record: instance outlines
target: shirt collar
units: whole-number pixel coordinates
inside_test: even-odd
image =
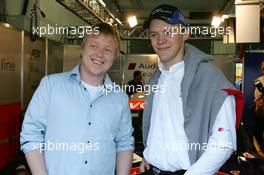
[[[183,60],[179,62],[171,66],[170,66],[169,70],[167,70],[165,69],[163,64],[160,62],[158,65],[159,69],[163,75],[164,74],[167,75],[172,74],[178,70],[182,69],[184,66],[184,60]]]
[[[75,66],[70,72],[69,77],[70,78],[74,78],[80,82],[81,82],[80,73],[80,65]]]
[[[80,65],[77,65],[77,66],[73,68],[70,72],[69,77],[72,78],[76,79],[79,83],[81,83],[80,72]],[[108,74],[105,74],[103,81],[103,87],[106,89],[113,88],[114,85],[111,80]]]
[[[103,80],[103,85],[105,89],[113,88],[114,86],[114,85],[111,80],[108,74],[105,74],[105,76]]]

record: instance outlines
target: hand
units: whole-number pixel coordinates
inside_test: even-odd
[[[140,166],[140,173],[146,172],[145,171],[150,169],[150,166],[147,161],[143,158],[141,163]]]

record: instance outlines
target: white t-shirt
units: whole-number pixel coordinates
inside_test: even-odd
[[[81,80],[82,84],[84,85],[88,92],[92,99],[99,91],[100,89],[100,86],[94,86],[87,83]]]

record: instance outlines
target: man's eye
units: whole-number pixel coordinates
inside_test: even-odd
[[[155,33],[153,33],[149,35],[151,36],[149,37],[153,38],[157,36],[157,34]]]
[[[163,33],[167,36],[171,35],[171,31],[166,31]]]
[[[92,48],[96,48],[96,45],[92,44],[89,46]]]
[[[111,49],[108,48],[104,50],[109,53],[113,53],[113,49]]]

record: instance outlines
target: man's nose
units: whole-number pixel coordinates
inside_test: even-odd
[[[162,44],[166,42],[166,40],[165,33],[164,35],[163,33],[159,35],[158,38],[158,44]]]
[[[99,47],[98,47],[96,51],[96,55],[99,57],[103,57],[103,55],[104,49]]]

